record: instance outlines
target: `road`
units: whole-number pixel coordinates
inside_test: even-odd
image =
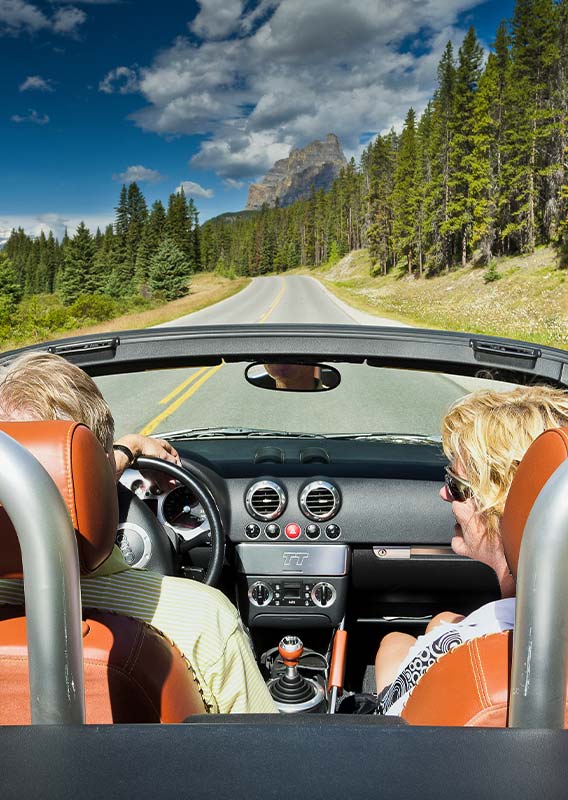
[[[340,365],[342,380],[340,386],[332,391],[307,394],[272,392],[249,385],[244,378],[244,364],[225,364],[211,368],[185,369],[98,378],[97,382],[114,412],[118,434],[135,431],[152,434],[188,428],[218,426],[245,426],[259,428],[323,433],[338,432],[380,431],[439,434],[441,416],[452,401],[464,393],[464,387],[444,376],[393,370],[380,370],[361,365]],[[308,276],[279,276],[254,279],[245,290],[215,305],[161,326],[249,323],[308,323],[367,324],[398,326],[402,324],[357,311],[336,298],[317,281]]]

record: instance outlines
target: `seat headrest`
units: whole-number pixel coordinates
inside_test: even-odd
[[[115,480],[109,460],[100,442],[86,426],[75,422],[61,421],[42,422],[0,422],[0,429],[28,449],[43,466],[56,484],[66,504],[77,536],[79,559],[82,574],[89,574],[99,567],[112,552],[118,519],[118,504]],[[13,527],[4,509],[0,507],[0,578],[22,577],[22,565],[19,543]]]
[[[532,443],[519,465],[509,491],[500,527],[506,559],[512,573],[516,580],[521,542],[526,522],[537,497],[547,481],[568,456],[568,428],[560,428],[546,430]]]

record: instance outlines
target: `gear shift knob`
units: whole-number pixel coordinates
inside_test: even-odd
[[[279,644],[278,649],[283,662],[286,667],[297,667],[298,664],[304,649],[303,643],[299,637],[293,635],[289,635],[282,638]]]

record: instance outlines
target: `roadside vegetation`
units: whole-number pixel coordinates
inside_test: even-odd
[[[558,269],[556,252],[551,247],[539,247],[532,255],[500,258],[495,260],[489,268],[467,266],[439,276],[430,278],[409,277],[403,268],[388,275],[372,277],[370,273],[371,260],[367,250],[354,251],[337,263],[309,273],[321,280],[339,298],[359,309],[376,315],[389,317],[420,326],[511,337],[564,348],[568,347],[568,279],[565,271]]]
[[[196,311],[228,298],[242,289],[250,282],[248,278],[229,279],[212,273],[201,273],[192,278],[191,293],[174,301],[164,303],[163,299],[147,300],[135,297],[128,303],[105,296],[81,295],[75,303],[65,306],[57,295],[37,295],[23,301],[15,307],[3,308],[0,303],[0,348],[4,350],[66,336],[111,331],[127,330],[157,325]]]

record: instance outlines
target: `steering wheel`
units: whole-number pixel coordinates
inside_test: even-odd
[[[195,547],[210,544],[211,549],[209,561],[203,581],[207,585],[216,585],[219,581],[224,561],[225,545],[225,536],[219,511],[211,492],[204,484],[202,479],[195,476],[186,469],[170,462],[153,457],[139,456],[131,467],[140,470],[148,469],[160,471],[175,479],[194,494],[204,511],[211,530],[204,532],[183,544],[184,553]],[[132,532],[143,542],[141,549],[145,550],[144,539],[147,540],[148,556],[142,565],[166,575],[175,575],[177,543],[144,502],[119,484],[119,536],[122,529],[128,541]]]

